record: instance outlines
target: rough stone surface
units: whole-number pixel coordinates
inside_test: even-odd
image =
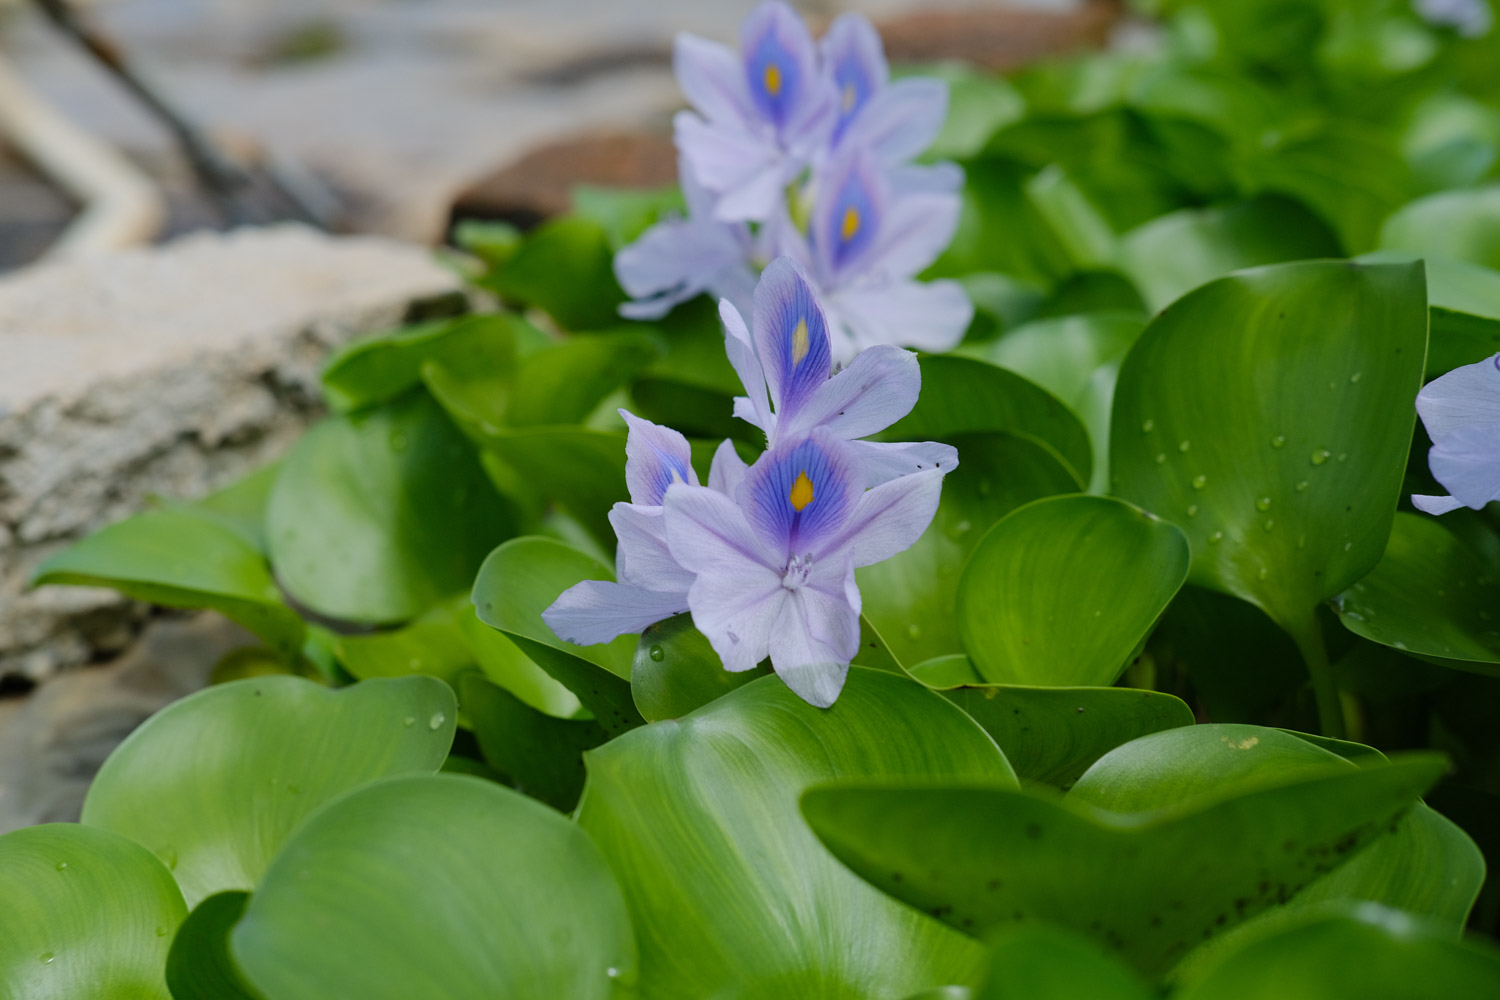
[[[206,613],[186,619],[158,619],[145,632],[141,642],[111,663],[61,675],[25,699],[0,700],[0,834],[36,823],[77,820],[90,782],[108,754],[151,714],[173,701],[206,686],[212,667],[226,652],[255,642],[251,635],[217,615]]]
[[[376,237],[332,238],[294,227],[187,237],[170,245],[94,260],[35,267],[0,280],[0,538],[0,677],[16,673],[34,680],[127,642],[140,612],[111,591],[50,587],[27,593],[26,581],[45,557],[89,531],[139,510],[152,495],[193,499],[281,454],[319,410],[317,374],[327,351],[356,335],[397,325],[413,302],[457,291],[460,282],[425,251]]]

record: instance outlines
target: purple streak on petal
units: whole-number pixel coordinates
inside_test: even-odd
[[[939,352],[950,350],[961,341],[973,316],[973,306],[963,288],[954,281],[942,280],[927,283],[901,282],[878,290],[855,288],[839,292],[830,301],[857,348],[866,348],[882,343],[911,347],[922,351]]]
[[[1473,509],[1479,509],[1492,500],[1500,499],[1500,422],[1483,425],[1466,425],[1441,436],[1429,452],[1429,465],[1433,475],[1456,500]]]
[[[878,237],[878,242],[858,265],[861,273],[877,274],[888,282],[910,278],[930,266],[950,244],[957,229],[961,208],[961,199],[957,194],[915,193],[893,199],[887,208]]]
[[[1457,368],[1428,383],[1417,396],[1416,407],[1429,436],[1435,441],[1462,427],[1500,423],[1500,354],[1494,358]]]
[[[906,475],[934,469],[950,471],[958,465],[958,452],[953,446],[939,442],[885,442],[851,441],[850,445],[864,474],[864,485],[867,489]]]
[[[769,435],[774,429],[775,421],[767,399],[767,389],[765,373],[757,356],[751,335],[738,309],[728,301],[720,301],[719,310],[721,321],[725,329],[725,347],[728,358],[748,395],[735,399],[734,415],[760,428]],[[746,399],[747,407],[740,407],[740,398]]]
[[[822,539],[822,547],[814,552],[815,559],[847,560],[860,567],[883,561],[915,544],[933,520],[940,497],[942,480],[948,470],[931,470],[900,477],[869,490],[861,495],[838,532]]]
[[[718,446],[713,457],[710,471],[708,487],[732,499],[738,496],[739,490],[748,471],[748,466],[737,452],[732,441],[726,439]]]
[[[628,425],[626,477],[632,503],[659,507],[668,487],[676,482],[698,485],[698,477],[691,464],[691,450],[682,433],[639,418],[622,409],[618,411]]]
[[[862,149],[855,148],[834,160],[823,175],[817,179],[817,206],[811,226],[810,238],[821,276],[832,285],[841,284],[847,273],[859,273],[865,269],[864,257],[879,243],[884,242],[885,215],[889,206],[889,187],[872,157]]]
[[[754,296],[753,341],[757,357],[763,370],[778,424],[796,420],[796,414],[828,379],[832,369],[826,319],[821,305],[803,269],[789,258],[778,258],[765,269]]]
[[[616,559],[617,576],[621,582],[657,591],[686,592],[695,575],[681,567],[671,555],[667,542],[664,507],[616,503],[610,512],[609,519],[618,539]]]
[[[1441,515],[1462,508],[1465,504],[1450,496],[1411,495],[1411,501],[1418,510],[1434,515]]]
[[[763,545],[778,554],[781,565],[789,556],[823,548],[825,539],[840,532],[860,490],[860,475],[845,444],[819,428],[812,437],[795,444],[779,446],[763,454],[749,470],[739,493],[738,502]]]
[[[753,100],[745,84],[743,65],[739,55],[727,46],[685,33],[676,35],[673,54],[674,72],[684,95],[692,106],[710,120],[747,128],[753,116]]]
[[[769,653],[774,671],[792,691],[809,704],[822,708],[832,706],[842,689],[852,657],[859,649],[859,611],[857,603],[851,605],[845,592],[831,593],[812,587],[804,587],[789,594],[782,606],[769,642]],[[845,574],[852,580],[852,566]]]
[[[885,429],[908,413],[916,403],[920,390],[920,370],[915,355],[899,348],[879,344],[860,353],[849,367],[837,373],[814,391],[807,403],[796,415],[796,422],[784,422],[778,431],[790,438],[809,432],[813,427],[824,426],[837,437],[847,440],[862,438]]]
[[[759,5],[744,21],[741,29],[742,70],[745,87],[760,114],[780,130],[784,127],[799,103],[803,99],[815,73],[815,61],[811,58],[812,40],[800,18],[788,5],[778,2],[767,2]]]
[[[880,36],[869,19],[857,13],[845,13],[834,20],[821,42],[824,59],[831,73],[838,101],[837,119],[833,139],[836,144],[868,102],[885,87],[889,74]]]
[[[948,87],[941,80],[927,78],[910,78],[898,81],[874,95],[845,131],[842,141],[868,149],[876,160],[885,166],[897,166],[906,163],[932,145],[941,130],[947,115]]]
[[[542,619],[560,639],[580,645],[593,645],[609,641],[623,634],[640,632],[650,625],[689,609],[687,593],[662,593],[605,581],[585,581],[568,589],[541,615]]]
[[[750,526],[744,512],[736,500],[704,487],[675,486],[668,493],[665,506],[668,545],[674,559],[684,568],[699,575],[712,571],[717,563],[758,564],[779,581],[785,557],[766,545]]]

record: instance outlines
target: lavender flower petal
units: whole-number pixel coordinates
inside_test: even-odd
[[[673,66],[677,81],[689,103],[710,121],[737,124],[748,130],[754,121],[754,101],[746,84],[742,59],[728,46],[686,33],[681,33],[674,39]]]
[[[900,477],[928,470],[937,469],[947,472],[958,466],[958,454],[955,447],[941,442],[886,442],[850,441],[850,446],[856,454],[858,464],[864,474],[864,487],[871,488]]]
[[[560,639],[580,645],[592,645],[609,641],[623,634],[638,633],[656,622],[688,610],[688,596],[683,593],[662,593],[635,586],[601,581],[584,581],[568,589],[541,615],[542,619]]]
[[[861,478],[845,444],[830,435],[825,429],[818,429],[811,437],[793,445],[768,451],[750,467],[737,499],[745,517],[768,552],[776,553],[772,565],[784,565],[790,556],[822,550],[826,539],[849,529],[846,523],[861,486]]]
[[[973,317],[973,306],[963,288],[954,281],[943,280],[925,283],[910,281],[897,283],[881,289],[851,289],[839,291],[830,297],[831,312],[836,312],[856,350],[882,344],[896,344],[932,352],[951,350],[961,341]]]
[[[837,373],[817,388],[801,411],[781,424],[781,433],[792,438],[819,426],[825,427],[840,439],[851,440],[878,433],[906,415],[916,403],[920,390],[920,369],[915,356],[906,350],[886,345],[877,345],[859,353],[849,367]]]
[[[797,413],[828,380],[832,367],[826,317],[806,274],[799,265],[787,258],[778,258],[765,269],[754,296],[752,337],[756,355],[763,371],[778,424],[796,420]]]
[[[947,116],[948,88],[944,82],[931,78],[911,78],[898,81],[875,94],[845,129],[841,142],[867,149],[882,165],[893,166],[906,163],[932,145],[941,130]]]
[[[1430,437],[1436,442],[1461,427],[1500,423],[1500,354],[1492,358],[1457,368],[1428,383],[1417,395],[1416,408]]]
[[[739,455],[732,441],[726,439],[717,448],[712,460],[708,484],[709,488],[732,498],[737,496],[749,467]]]
[[[632,503],[659,507],[668,487],[677,482],[698,486],[698,477],[691,464],[691,450],[682,433],[639,418],[622,409],[619,413],[627,423],[628,431],[626,446],[626,479]]]
[[[914,545],[932,521],[940,498],[942,479],[950,469],[934,469],[900,477],[873,488],[861,495],[839,530],[822,539],[822,548],[813,553],[819,563],[826,560],[847,561],[858,568],[882,561]]]
[[[846,567],[847,587],[838,593],[830,593],[809,585],[788,593],[770,637],[769,653],[774,671],[795,694],[816,707],[826,708],[836,701],[847,675],[849,662],[859,648],[859,593],[854,585],[852,567]]]
[[[623,503],[615,503],[608,517],[617,537],[616,570],[620,582],[663,592],[686,593],[693,580],[693,574],[682,568],[672,556],[667,541],[664,508]]]
[[[1458,428],[1442,436],[1429,452],[1429,466],[1434,476],[1457,501],[1473,509],[1479,509],[1492,500],[1500,499],[1500,422],[1484,425],[1470,425]]]
[[[836,18],[821,41],[823,56],[831,74],[838,99],[838,109],[833,141],[838,143],[850,124],[858,118],[866,104],[886,86],[889,74],[881,40],[872,23],[864,16],[854,13],[845,13]]]

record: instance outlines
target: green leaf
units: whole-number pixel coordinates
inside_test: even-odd
[[[1103,809],[1089,801],[1090,774],[1140,744],[1177,738],[1195,727],[1147,736],[1108,754],[1062,798],[994,788],[952,787],[915,788],[849,783],[810,790],[803,798],[803,813],[824,843],[851,868],[885,891],[978,936],[1021,921],[1053,922],[1101,940],[1147,974],[1158,975],[1194,946],[1255,913],[1286,901],[1398,818],[1445,769],[1438,755],[1413,755],[1360,769],[1309,745],[1327,758],[1274,778],[1230,762],[1224,773],[1240,787],[1214,794],[1204,778],[1226,757],[1258,749],[1249,739],[1196,741],[1215,758],[1207,763],[1181,759],[1185,796],[1164,807],[1129,813]],[[1144,776],[1133,781],[1139,802],[1170,800],[1172,777],[1164,773],[1154,785]],[[1275,759],[1296,763],[1284,746]],[[1227,737],[1235,727],[1210,727]]]
[[[576,806],[585,782],[583,752],[603,744],[609,737],[596,721],[556,718],[537,711],[501,687],[475,674],[464,678],[461,687],[462,707],[468,716],[486,762],[511,779],[518,790],[566,813]]]
[[[997,273],[978,272],[962,275],[957,278],[975,307],[975,316],[966,339],[972,341],[985,341],[997,334],[1026,322],[1034,317],[1046,298],[1044,289],[1032,282]]]
[[[1056,236],[1073,268],[1079,270],[1097,269],[1109,265],[1117,256],[1117,238],[1108,221],[1090,201],[1088,197],[1058,164],[1052,163],[1024,183],[1024,189],[1028,199]]]
[[[583,580],[614,580],[611,571],[590,556],[560,542],[538,537],[515,539],[497,548],[485,561],[474,584],[473,600],[480,621],[503,632],[523,653],[579,698],[612,737],[644,723],[633,701],[629,680],[636,642],[634,636],[622,636],[607,644],[583,647],[560,640],[542,620],[540,614],[571,586]]]
[[[964,159],[980,152],[997,129],[1021,119],[1026,113],[1025,100],[1011,82],[1001,77],[954,63],[944,63],[931,66],[911,67],[909,73],[898,71],[897,76],[914,75],[943,79],[948,89],[948,107],[941,131],[923,156],[929,159]]]
[[[975,1000],[1114,1000],[1152,1000],[1156,995],[1132,970],[1104,952],[1094,943],[1056,927],[1042,926],[1015,928],[999,938],[992,955],[991,969],[985,985],[976,992]]]
[[[545,336],[518,316],[502,313],[422,323],[379,336],[357,340],[336,352],[325,365],[322,378],[325,395],[336,409],[349,410],[389,401],[420,384],[423,364],[433,362],[459,371],[480,371],[510,377],[522,347],[534,343]]]
[[[282,585],[302,604],[328,617],[369,622],[394,622],[413,618],[435,603],[467,587],[485,554],[508,533],[509,512],[486,478],[471,446],[426,393],[415,393],[365,414],[333,417],[309,430],[288,455],[271,497],[267,523],[273,561]]]
[[[296,659],[304,638],[303,620],[281,600],[280,592],[261,553],[245,540],[244,533],[186,507],[171,509],[146,511],[88,536],[45,561],[32,581],[34,585],[61,584],[111,587],[134,599],[168,606],[214,609],[258,635],[285,659]]]
[[[1373,571],[1336,598],[1333,605],[1345,627],[1359,636],[1435,663],[1494,676],[1500,675],[1500,583],[1476,552],[1431,517],[1401,512],[1396,518],[1387,551]]]
[[[1500,954],[1491,947],[1457,941],[1446,929],[1431,927],[1400,912],[1369,904],[1310,915],[1298,926],[1256,942],[1228,956],[1204,976],[1173,995],[1176,1000],[1335,1000],[1355,996],[1402,998],[1494,996],[1500,991]]]
[[[321,1000],[338,995],[373,1000],[401,998],[566,997],[572,1000],[606,1000],[635,979],[635,949],[623,899],[599,852],[579,828],[545,806],[480,778],[445,775],[391,779],[363,788],[331,804],[298,831],[266,873],[231,937],[231,950],[250,982],[274,1000]]]
[[[174,937],[166,963],[166,976],[173,1000],[259,1000],[258,996],[250,991],[229,952],[228,935],[245,910],[250,895],[243,891],[228,891],[209,896],[193,909]]]
[[[0,978],[7,1000],[73,1000],[103,996],[114,1000],[172,1000],[162,973],[174,931],[188,914],[182,896],[165,867],[141,845],[102,829],[59,823],[24,828],[0,836],[0,956]]]
[[[610,188],[591,185],[580,185],[573,188],[571,198],[574,214],[600,224],[606,232],[610,246],[616,250],[632,242],[664,215],[671,213],[681,216],[687,211],[684,199],[676,185],[647,190],[628,188]]]
[[[1114,402],[1110,464],[1115,493],[1183,526],[1192,550],[1191,582],[1240,597],[1257,605],[1294,637],[1306,656],[1315,656],[1313,608],[1364,576],[1377,562],[1388,538],[1412,434],[1415,396],[1421,382],[1426,328],[1425,281],[1421,265],[1304,262],[1256,269],[1212,282],[1185,296],[1150,323],[1122,365]],[[1325,690],[1320,702],[1328,730],[1334,701]]]
[[[505,413],[506,423],[513,427],[579,423],[590,414],[606,396],[661,354],[664,347],[659,339],[645,332],[621,329],[607,333],[571,336],[566,340],[530,355],[520,364]]]
[[[394,631],[371,634],[339,637],[337,649],[338,661],[355,677],[362,680],[378,677],[400,677],[422,674],[439,678],[456,689],[459,674],[476,667],[475,658],[458,625],[452,602],[435,606],[410,625]],[[464,611],[468,611],[468,601],[464,600]]]
[[[1193,725],[1195,716],[1187,704],[1170,694],[1125,688],[1103,687],[1048,688],[984,684],[976,673],[972,679],[958,677],[940,661],[930,661],[912,669],[912,675],[953,701],[991,735],[1024,782],[1039,782],[1067,789],[1104,754],[1125,743],[1156,732]]]
[[[690,614],[680,614],[648,627],[642,634],[636,649],[630,676],[633,699],[642,716],[649,722],[678,718],[770,672],[766,665],[738,673],[727,672],[706,638],[694,627]]]
[[[1500,271],[1454,258],[1430,254],[1425,256],[1430,310],[1430,333],[1425,377],[1431,379],[1461,366],[1487,359],[1500,352]],[[1374,262],[1397,262],[1417,259],[1418,255],[1409,251],[1386,250],[1363,255],[1360,260]]]
[[[1381,249],[1400,250],[1456,258],[1500,270],[1500,184],[1486,187],[1440,192],[1412,201],[1390,216],[1381,228],[1379,245]]]
[[[803,703],[775,677],[761,678],[678,720],[645,726],[590,753],[588,783],[577,821],[593,836],[623,884],[641,948],[642,998],[733,995],[894,1000],[933,986],[971,981],[984,954],[974,944],[871,890],[825,853],[797,816],[797,797],[808,785],[838,777],[945,779],[1014,787],[1013,774],[990,740],[954,706],[913,682],[891,674],[853,668],[838,703],[823,711]]]
[[[1067,687],[1110,684],[1120,675],[1184,580],[1190,559],[1187,544],[1178,528],[1122,501],[1103,497],[1075,495],[1042,499],[1017,510],[993,526],[974,550],[959,582],[956,613],[964,645],[980,674],[991,682]]]
[[[455,609],[458,626],[484,675],[534,709],[558,718],[571,718],[577,714],[581,704],[575,695],[534,662],[508,637],[480,620],[472,603],[471,594],[461,597],[462,609]]]
[[[959,226],[948,248],[924,275],[929,278],[953,277],[974,272],[996,272],[1011,275],[1018,279],[1048,286],[1072,269],[1067,253],[1046,221],[1025,194],[1022,186],[1033,170],[1006,158],[983,157],[966,162]],[[995,239],[996,232],[1006,232],[1007,239]]]
[[[437,679],[418,677],[366,681],[344,690],[332,690],[298,677],[257,677],[209,688],[167,706],[130,735],[107,759],[86,795],[82,822],[127,836],[151,849],[172,871],[190,905],[225,889],[251,889],[291,833],[319,806],[346,791],[387,775],[437,771],[452,744],[457,707],[451,690]]]
[[[271,463],[194,503],[184,504],[169,501],[164,505],[169,509],[185,509],[216,522],[240,535],[246,542],[263,555],[268,553],[268,545],[265,532],[266,512],[270,495],[280,471],[280,463]]]
[[[960,466],[946,477],[938,511],[932,524],[913,547],[883,562],[856,571],[864,615],[880,633],[896,660],[907,666],[935,656],[964,651],[956,611],[960,575],[971,552],[993,523],[1022,504],[1042,497],[1079,490],[1081,485],[1055,452],[1030,439],[1002,433],[953,434],[948,440],[959,450]]]
[[[544,309],[566,330],[601,329],[618,321],[616,307],[625,298],[613,275],[613,254],[606,228],[598,222],[577,216],[566,216],[547,222],[528,235],[517,254],[490,275],[487,283],[503,297]]]
[[[544,427],[508,431],[496,430],[485,439],[488,451],[503,464],[516,491],[530,493],[543,500],[553,502],[577,519],[601,544],[613,547],[614,535],[607,518],[614,503],[629,497],[625,477],[625,433],[570,427]]]
[[[1036,440],[1054,449],[1080,482],[1088,481],[1091,459],[1087,430],[1069,408],[1046,390],[1011,372],[979,360],[950,356],[926,356],[920,359],[923,393],[912,411],[879,437],[888,441],[921,440],[948,440],[952,435],[976,432],[1006,432]]]
[[[1322,220],[1296,201],[1277,195],[1263,195],[1250,200],[1205,208],[1184,209],[1158,218],[1126,234],[1121,242],[1120,265],[1141,290],[1152,310],[1157,312],[1190,290],[1238,269],[1299,259],[1340,257],[1339,241]]]

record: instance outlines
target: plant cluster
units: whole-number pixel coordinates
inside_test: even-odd
[[[48,824],[0,836],[0,995],[18,998],[759,998],[1310,1000],[1500,995],[1500,898],[1484,887],[1485,857],[1500,851],[1500,625],[1500,366],[1500,77],[1488,4],[1393,0],[1155,0],[1159,40],[1037,67],[1005,79],[947,66],[892,80],[867,23],[844,17],[818,42],[778,3],[756,9],[736,50],[690,38],[679,43],[681,192],[578,191],[575,211],[523,235],[500,225],[461,229],[467,272],[502,308],[430,320],[348,346],[323,371],[329,415],[279,463],[198,503],[165,502],[57,554],[37,582],[110,586],[143,601],[223,612],[264,642],[219,664],[215,685],[155,715],[108,758],[76,824]]]

